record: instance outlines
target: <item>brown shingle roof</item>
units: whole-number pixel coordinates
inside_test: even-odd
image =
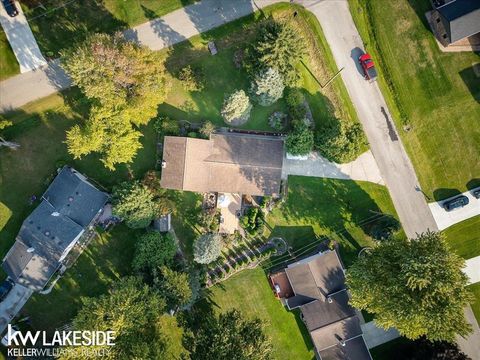
[[[211,191],[255,195],[271,195],[279,192],[283,159],[283,140],[276,137],[261,136],[238,134],[213,134],[209,140],[179,137],[165,137],[163,161],[165,161],[165,166],[162,171],[161,185],[166,188],[201,192],[207,192]]]

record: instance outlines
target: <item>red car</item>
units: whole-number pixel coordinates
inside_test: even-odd
[[[377,74],[374,63],[372,59],[370,54],[366,53],[359,57],[359,62],[362,67],[364,74],[366,80],[375,80],[377,76]]]

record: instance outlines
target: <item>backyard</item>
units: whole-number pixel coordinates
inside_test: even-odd
[[[398,128],[402,129],[405,124],[412,126],[409,132],[400,131],[403,142],[413,163],[423,189],[432,199],[438,200],[480,185],[480,163],[477,158],[480,151],[480,128],[477,123],[480,116],[480,78],[473,67],[479,67],[480,55],[472,52],[452,53],[444,53],[440,51],[424,15],[432,7],[428,0],[408,0],[384,2],[363,0],[350,0],[350,10],[367,49],[376,60],[380,74],[379,84],[394,115]]]

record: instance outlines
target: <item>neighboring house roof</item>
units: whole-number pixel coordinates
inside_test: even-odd
[[[480,0],[455,0],[437,8],[440,15],[449,39],[449,42],[452,43],[480,32]]]
[[[17,236],[16,241],[5,257],[2,266],[10,278],[17,283],[35,290],[41,290],[59,266],[59,262],[83,233],[87,227],[103,207],[109,196],[95,188],[85,177],[69,167],[64,167],[51,184],[43,196],[41,202],[24,221]]]
[[[164,166],[162,170],[161,186],[166,188],[199,192],[212,192],[239,193],[253,195],[270,195],[279,193],[283,160],[283,140],[277,137],[237,134],[212,134],[209,140],[169,136],[165,137],[163,156]]]
[[[313,341],[316,350],[322,360],[372,360],[363,338],[359,319],[354,308],[349,305],[349,296],[345,286],[345,278],[343,266],[335,251],[327,251],[307,258],[288,266],[285,271],[295,296],[286,299],[289,309],[300,307],[304,321]]]

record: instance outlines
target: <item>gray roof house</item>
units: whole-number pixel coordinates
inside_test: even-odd
[[[236,193],[251,195],[274,195],[279,193],[282,173],[284,140],[278,137],[227,133],[229,134],[212,134],[209,140],[193,138],[165,136],[164,143],[161,182],[161,186],[165,188],[198,192],[213,192]]]
[[[446,1],[440,1],[441,5],[436,7],[439,16],[445,30],[446,41],[451,44],[465,38],[476,34],[480,32],[480,0],[448,0]]]
[[[42,290],[73,246],[101,212],[108,199],[108,195],[98,189],[89,182],[87,178],[72,168],[65,166],[58,174],[41,198],[41,202],[24,221],[13,245],[3,260],[2,268],[13,281],[35,291]]]
[[[286,276],[289,285],[293,291],[284,300],[289,309],[299,308],[304,322],[315,346],[315,352],[318,359],[325,360],[371,360],[371,356],[364,340],[359,318],[354,308],[349,305],[349,295],[345,286],[345,278],[343,266],[336,252],[328,250],[289,265],[280,276]],[[271,279],[279,279],[279,273],[270,276]],[[274,286],[279,280],[272,280]]]

